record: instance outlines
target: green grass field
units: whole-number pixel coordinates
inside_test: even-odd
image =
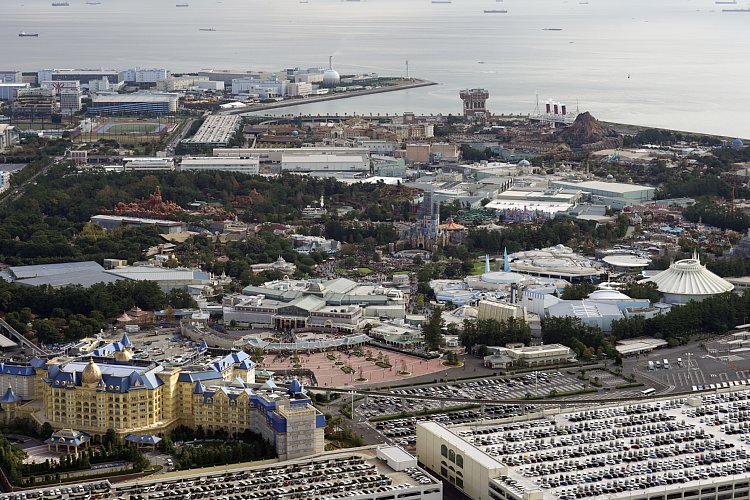
[[[112,125],[106,130],[105,134],[111,134],[115,135],[120,134],[149,134],[157,132],[159,128],[159,124],[149,123],[121,123]]]

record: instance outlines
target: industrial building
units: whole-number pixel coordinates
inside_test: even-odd
[[[364,161],[369,160],[370,154],[368,148],[358,147],[342,147],[332,146],[328,147],[322,146],[320,147],[282,148],[213,148],[213,155],[219,157],[234,157],[239,158],[258,157],[261,163],[266,163],[278,165],[282,163],[282,157],[289,158],[293,156],[306,157],[312,155],[341,156],[358,156]]]
[[[540,212],[552,216],[559,212],[563,212],[575,206],[581,198],[581,191],[575,190],[551,189],[537,190],[512,187],[507,190],[500,192],[484,208],[505,212]]]
[[[138,114],[155,115],[175,113],[177,110],[178,100],[178,96],[173,94],[157,94],[133,93],[131,94],[119,94],[97,95],[92,97],[91,103],[87,111],[89,114],[100,115],[120,115]]]
[[[10,102],[14,101],[17,95],[18,91],[23,89],[27,89],[31,86],[27,83],[13,82],[0,82],[0,100]]]
[[[567,189],[578,190],[589,194],[592,202],[608,205],[614,209],[620,210],[627,206],[642,204],[653,199],[655,194],[656,188],[647,186],[611,182],[593,181],[578,182],[560,181],[551,181],[551,186]]]
[[[258,158],[236,158],[214,157],[184,157],[179,166],[179,171],[219,171],[240,173],[250,175],[255,175],[259,173],[259,165],[260,163]]]
[[[191,137],[183,140],[181,143],[187,146],[214,147],[220,148],[227,147],[236,134],[240,129],[243,120],[238,116],[234,115],[211,115],[206,118],[196,133]]]
[[[744,431],[750,422],[744,410],[750,398],[750,390],[734,387],[715,393],[705,393],[688,397],[651,399],[617,404],[605,404],[573,410],[550,408],[533,414],[470,425],[447,426],[434,422],[417,422],[417,453],[420,463],[452,484],[469,498],[476,500],[569,500],[587,498],[594,500],[743,499],[749,497],[750,475],[750,456],[746,448]]]
[[[309,173],[315,175],[322,175],[329,174],[334,175],[345,172],[354,173],[370,173],[370,162],[357,155],[345,155],[311,154],[306,156],[302,156],[294,154],[288,155],[282,152],[281,167],[282,172],[294,172]]]
[[[101,80],[105,78],[110,82],[117,83],[121,81],[117,70],[95,70],[73,69],[44,69],[37,72],[37,82],[52,81],[78,81],[85,86],[92,80]]]
[[[163,234],[178,234],[186,231],[186,225],[184,222],[159,219],[154,219],[117,215],[95,215],[90,218],[90,222],[96,224],[105,229],[110,230],[122,226],[154,226]]]

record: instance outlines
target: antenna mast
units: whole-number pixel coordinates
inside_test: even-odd
[[[406,75],[407,81],[410,77],[409,76],[409,62],[407,59],[405,64],[406,66]]]

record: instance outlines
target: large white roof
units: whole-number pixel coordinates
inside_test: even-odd
[[[734,290],[734,285],[706,269],[696,257],[675,262],[670,268],[656,275],[640,282],[654,282],[660,292],[667,294],[682,295],[707,295],[718,294]]]

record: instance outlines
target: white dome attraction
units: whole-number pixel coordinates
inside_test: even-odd
[[[599,289],[601,290],[596,290],[588,295],[588,299],[592,300],[609,301],[614,301],[631,300],[631,297],[623,293],[616,290],[610,289]]]
[[[666,270],[661,272],[655,276],[641,281],[641,283],[652,282],[656,283],[658,289],[664,296],[665,302],[675,304],[683,304],[693,300],[699,301],[714,295],[732,291],[735,286],[705,268],[695,254],[693,258],[677,261]]]

